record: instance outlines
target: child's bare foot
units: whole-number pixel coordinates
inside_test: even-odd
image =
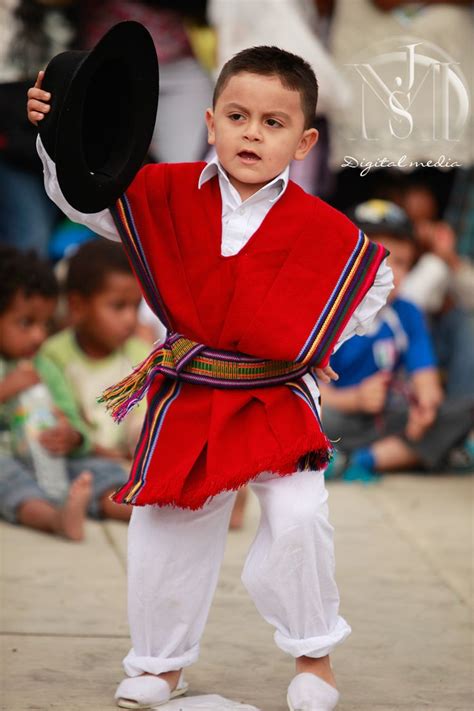
[[[71,485],[65,502],[59,513],[59,522],[58,533],[71,540],[76,541],[81,541],[84,537],[84,525],[87,507],[92,493],[92,474],[86,470],[80,474]]]

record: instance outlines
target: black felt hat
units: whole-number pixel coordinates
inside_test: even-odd
[[[77,210],[87,213],[97,212],[110,206],[123,194],[145,159],[154,129],[158,99],[159,79],[158,62],[152,38],[144,26],[136,22],[128,21],[117,24],[108,31],[91,51],[67,51],[56,56],[48,64],[42,84],[43,89],[51,93],[51,110],[39,124],[40,135],[46,151],[56,164],[59,185],[67,201]]]

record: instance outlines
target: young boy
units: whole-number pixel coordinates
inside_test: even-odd
[[[410,222],[401,207],[386,201],[372,200],[355,207],[353,219],[372,239],[383,244],[391,252],[388,260],[393,272],[395,288],[390,294],[390,303],[380,311],[368,334],[355,337],[343,345],[333,357],[332,364],[340,376],[337,383],[321,386],[324,401],[323,420],[327,435],[337,442],[338,453],[329,466],[325,476],[370,480],[375,471],[394,471],[417,468],[438,469],[442,467],[451,448],[464,440],[472,425],[472,398],[445,401],[429,335],[422,313],[415,305],[398,297],[400,286],[415,262],[417,249]]]
[[[237,489],[249,482],[261,502],[262,519],[243,571],[243,580],[263,618],[276,627],[276,645],[296,659],[296,674],[287,691],[290,710],[334,709],[339,698],[328,655],[351,631],[338,612],[339,598],[334,576],[334,550],[323,475],[330,447],[320,428],[317,384],[311,367],[323,378],[336,377],[327,362],[335,343],[363,331],[384,303],[391,286],[391,273],[384,263],[385,251],[370,243],[353,224],[322,201],[309,196],[287,178],[290,160],[302,160],[318,140],[313,124],[318,88],[313,71],[302,59],[277,48],[259,47],[242,51],[225,65],[216,84],[213,108],[206,111],[209,142],[216,147],[217,158],[209,164],[153,165],[140,170],[126,196],[109,211],[83,216],[66,203],[57,183],[54,165],[38,144],[45,165],[45,185],[50,196],[72,219],[90,224],[103,236],[123,240],[149,302],[168,329],[168,340],[117,391],[119,416],[148,389],[148,411],[129,483],[115,495],[115,500],[135,503],[129,534],[129,615],[133,647],[124,662],[127,677],[117,689],[118,704],[128,709],[153,707],[186,690],[181,669],[194,663],[218,577],[229,519]],[[29,117],[35,123],[50,109],[39,77],[36,87],[30,90]]]
[[[89,449],[88,435],[62,374],[52,362],[38,352],[47,335],[50,322],[56,306],[58,287],[51,268],[32,253],[22,253],[10,247],[1,247],[0,252],[0,422],[1,426],[0,461],[0,514],[5,520],[47,532],[60,534],[71,540],[82,540],[84,533],[84,520],[87,512],[94,516],[124,517],[123,509],[109,500],[109,495],[124,479],[123,470],[115,463],[102,459],[85,456]],[[68,473],[72,483],[67,497],[62,507],[55,504],[37,484],[29,461],[22,458],[16,448],[14,420],[20,394],[39,382],[45,382],[58,409],[57,425],[43,432],[40,442],[51,454],[66,457]]]
[[[65,378],[81,415],[86,424],[93,454],[119,460],[128,460],[132,456],[142,424],[144,411],[142,407],[135,409],[126,421],[117,426],[97,400],[97,394],[129,373],[131,369],[145,357],[149,349],[148,344],[133,336],[137,323],[137,314],[141,299],[141,294],[125,253],[120,245],[109,241],[93,240],[81,246],[69,261],[65,288],[71,326],[48,339],[42,349],[42,353],[55,363]]]

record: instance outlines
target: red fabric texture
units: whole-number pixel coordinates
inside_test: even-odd
[[[292,182],[243,249],[236,256],[221,257],[221,198],[217,177],[198,188],[198,180],[204,163],[187,164],[146,166],[138,175],[127,194],[139,238],[174,331],[210,347],[278,360],[295,360],[326,303],[357,242],[359,231],[347,218],[321,200],[308,195]],[[219,390],[188,383],[173,384],[176,389],[163,417],[156,418],[157,392],[168,385],[160,375],[148,393],[149,413],[129,482],[113,496],[117,502],[128,500],[135,504],[172,504],[186,508],[200,508],[208,498],[226,489],[236,489],[266,470],[284,475],[294,472],[299,458],[310,451],[327,451],[329,446],[313,408],[286,385],[237,391]]]

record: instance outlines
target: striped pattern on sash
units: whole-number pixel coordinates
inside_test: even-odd
[[[156,375],[161,374],[169,378],[224,389],[236,389],[262,387],[286,383],[289,379],[296,379],[308,372],[308,367],[299,363],[258,359],[233,352],[211,349],[175,333],[169,336],[164,344],[155,348],[145,360],[135,368],[133,372],[118,383],[106,389],[98,401],[104,403],[116,421],[121,421],[127,414],[144,396]]]

